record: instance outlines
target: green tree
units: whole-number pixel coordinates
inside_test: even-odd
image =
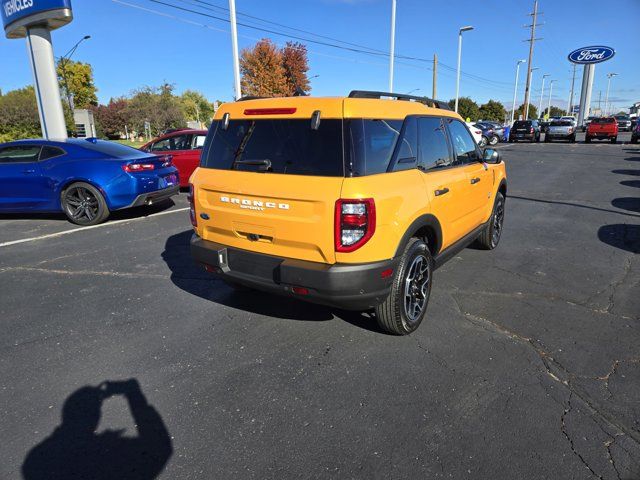
[[[184,116],[187,121],[195,121],[203,125],[209,125],[214,114],[214,105],[206,99],[206,98],[202,93],[192,90],[186,90],[179,98],[180,103]]]
[[[14,90],[0,96],[0,143],[19,139],[41,137],[41,130],[39,117],[35,94],[33,86],[29,86],[24,88]]]
[[[78,108],[83,109],[98,105],[97,94],[97,89],[94,83],[93,72],[91,65],[87,63],[73,61],[66,59],[60,59],[57,65],[57,73],[60,86],[66,97],[72,96],[74,108]]]
[[[479,110],[480,116],[483,120],[504,121],[506,116],[506,110],[504,106],[501,102],[493,100],[489,100],[488,102],[480,106]]]
[[[529,111],[528,118],[530,119],[534,119],[538,118],[538,114],[536,106],[530,103],[529,106]],[[519,119],[521,115],[523,119],[524,117],[525,109],[525,105],[521,104],[516,110],[514,116],[515,114],[515,119]]]
[[[555,106],[551,106],[550,110],[549,117],[556,117],[563,116],[565,112],[565,110],[564,110],[559,107]],[[543,109],[543,116],[545,116],[548,112],[548,108]]]
[[[471,98],[467,97],[460,97],[458,104],[458,112],[466,122],[467,117],[472,121],[477,121],[480,117],[480,110],[478,106]],[[455,105],[455,99],[449,100],[449,106],[453,109]]]
[[[173,94],[174,86],[165,82],[159,87],[154,87],[146,86],[135,91],[126,108],[126,115],[130,120],[134,130],[140,133],[144,132],[144,122],[149,121],[152,136],[156,136],[166,129],[184,127],[186,122],[179,98]]]

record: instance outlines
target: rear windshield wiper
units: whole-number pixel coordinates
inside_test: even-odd
[[[272,162],[268,159],[247,159],[245,160],[237,160],[234,162],[234,166],[241,165],[245,165],[261,167],[258,169],[261,171],[272,171]]]

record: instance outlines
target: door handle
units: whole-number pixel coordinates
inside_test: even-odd
[[[449,189],[445,187],[446,188],[440,189],[436,189],[434,193],[436,197],[437,196],[443,195],[449,192]]]
[[[470,181],[471,184],[475,184],[479,182],[480,182],[480,178],[476,177],[474,179],[473,177]]]
[[[32,173],[35,173],[35,169],[25,169],[27,170],[23,170],[22,173],[28,174]]]

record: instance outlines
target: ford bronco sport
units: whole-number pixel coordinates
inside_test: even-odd
[[[254,288],[344,309],[364,311],[374,309],[380,328],[394,334],[408,334],[417,328],[425,316],[435,269],[473,241],[486,250],[497,247],[503,226],[506,191],[506,169],[496,150],[480,150],[460,116],[449,110],[446,104],[425,98],[379,92],[354,91],[346,98],[320,98],[306,97],[246,99],[222,105],[216,114],[204,145],[200,166],[191,177],[190,214],[195,233],[190,243],[193,258],[233,286]]]

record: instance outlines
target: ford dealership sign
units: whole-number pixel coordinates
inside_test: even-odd
[[[603,62],[611,58],[615,55],[615,51],[613,48],[605,46],[590,46],[577,49],[571,52],[568,56],[568,60],[576,64],[594,64]]]
[[[70,22],[72,18],[71,5],[71,0],[0,0],[0,13],[7,38],[18,38],[26,35],[26,28],[32,25],[44,25],[50,30],[57,28]]]

